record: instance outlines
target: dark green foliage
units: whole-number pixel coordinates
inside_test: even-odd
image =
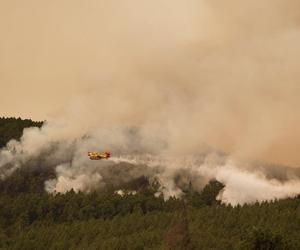
[[[1,187],[15,183],[14,192],[4,188],[0,190],[0,248],[19,249],[164,249],[300,249],[300,202],[297,198],[232,207],[219,204],[216,199],[215,187],[222,187],[214,181],[210,182],[200,194],[191,190],[187,193],[184,201],[172,198],[165,202],[162,197],[155,198],[153,189],[148,186],[143,178],[125,185],[131,187],[137,183],[145,183],[144,187],[135,195],[128,194],[122,197],[109,190],[95,192],[87,194],[71,191],[64,194],[51,195],[43,191],[43,180],[54,174],[50,172],[33,170],[26,173],[16,172],[5,180],[0,182]],[[194,206],[197,197],[200,201],[201,206]],[[25,187],[26,192],[20,186]],[[206,204],[206,201],[214,201]]]
[[[167,233],[166,234],[164,241],[165,241],[164,248],[166,250],[190,250],[192,249],[190,241],[190,238],[188,222],[186,207],[184,203],[185,202],[182,202],[179,207],[177,211],[174,214],[174,216],[170,225],[170,227]]]
[[[300,249],[300,238],[299,234],[300,226],[300,201],[297,199],[288,199],[279,201],[259,203],[251,205],[236,206],[236,207],[221,205],[209,207],[197,208],[190,208],[188,213],[189,217],[189,226],[193,245],[197,246],[197,249]]]
[[[141,177],[126,183],[121,184],[118,189],[137,190],[136,196],[129,193],[123,196],[115,194],[113,186],[88,194],[76,193],[72,190],[64,194],[49,194],[44,191],[44,181],[56,177],[53,168],[43,165],[43,161],[36,161],[31,167],[23,166],[5,179],[0,181],[0,249],[120,249],[137,250],[162,249],[179,250],[200,249],[246,249],[261,250],[300,249],[300,198],[289,199],[277,201],[233,206],[220,204],[217,197],[225,185],[215,180],[210,181],[201,192],[196,192],[190,184],[182,199],[171,198],[166,201],[161,197],[154,197],[158,187],[150,184],[147,178]],[[12,118],[6,119],[0,118],[0,147],[12,138],[19,139],[24,127],[35,126],[39,127],[43,124],[30,121]]]
[[[176,207],[173,200],[166,202],[161,198],[156,198],[152,195],[146,195],[142,193],[135,195],[129,195],[122,197],[116,194],[95,192],[90,194],[77,193],[71,191],[65,194],[50,195],[48,194],[21,194],[16,197],[2,196],[0,203],[0,228],[4,229],[1,236],[4,240],[0,243],[0,247],[8,247],[14,249],[46,249],[40,246],[46,246],[50,249],[67,249],[71,248],[82,249],[87,247],[93,249],[144,249],[144,245],[151,249],[158,249],[161,245],[163,236],[169,225],[173,210],[172,207]]]
[[[6,118],[2,117],[1,119],[0,117],[0,148],[5,146],[9,140],[13,139],[18,140],[19,140],[22,135],[24,128],[33,127],[41,127],[43,124],[43,122],[35,122],[29,119],[22,120],[21,118]]]
[[[44,186],[44,182],[49,179],[55,177],[54,168],[49,168],[38,166],[31,166],[17,169],[13,174],[5,179],[0,181],[0,194],[3,195],[17,196],[21,194],[36,193],[40,194],[41,193],[45,193]]]
[[[271,231],[269,229],[265,230],[260,228],[261,229],[258,229],[254,227],[251,231],[247,236],[247,238],[245,241],[244,248],[247,249],[268,250],[280,250],[287,249],[291,248],[288,245],[288,244],[280,234],[275,234]]]
[[[163,236],[165,231],[168,227],[171,217],[171,213],[158,212],[160,213],[152,213],[144,215],[137,213],[133,213],[129,215],[120,217],[116,217],[110,220],[96,219],[81,221],[74,221],[69,223],[49,224],[36,224],[26,230],[22,231],[18,236],[9,242],[10,249],[109,249],[160,249]]]
[[[194,191],[192,187],[191,186],[186,194],[185,198],[189,205],[193,207],[197,207],[200,208],[200,207],[216,205],[220,204],[220,202],[221,201],[217,200],[217,197],[220,192],[224,187],[224,185],[216,180],[211,180],[203,189],[201,193]]]
[[[220,202],[216,199],[219,193],[224,187],[224,185],[216,180],[211,180],[208,185],[205,186],[201,193],[201,199],[203,200],[204,204],[210,206],[215,204],[219,204]]]

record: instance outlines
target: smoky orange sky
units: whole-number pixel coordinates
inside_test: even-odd
[[[81,122],[101,126],[124,124],[144,126],[151,133],[160,133],[160,127],[166,128],[163,133],[168,135],[168,140],[174,152],[195,151],[203,142],[237,156],[296,166],[300,166],[300,112],[300,70],[300,2],[296,0],[243,0],[218,1],[214,0],[152,0],[125,0],[121,1],[107,0],[26,0],[1,0],[0,8],[0,116],[19,116],[38,120],[69,119],[74,123]]]

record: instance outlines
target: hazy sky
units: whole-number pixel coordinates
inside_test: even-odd
[[[0,0],[0,116],[18,116],[40,120],[64,116],[74,119],[101,120],[101,124],[113,124],[128,123],[140,125],[166,124],[175,149],[177,145],[188,145],[192,148],[202,142],[248,157],[264,158],[270,161],[296,165],[300,165],[300,130],[299,126],[300,118],[300,70],[300,2],[295,0],[247,0],[243,1],[191,0],[186,1],[172,0],[149,1],[143,0],[122,1],[106,0],[26,0]]]

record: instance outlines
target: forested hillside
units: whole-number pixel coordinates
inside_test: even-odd
[[[7,142],[11,139],[16,139],[18,140],[21,136],[23,132],[23,129],[29,127],[41,127],[43,123],[44,122],[35,122],[30,119],[27,119],[23,120],[20,118],[6,118],[2,117],[1,119],[0,117],[0,148],[6,145]]]
[[[161,196],[156,195],[158,187],[150,183],[145,176],[127,183],[123,187],[125,195],[116,194],[114,187],[110,187],[86,194],[81,192],[77,193],[72,190],[64,194],[48,194],[44,188],[44,182],[56,175],[54,169],[37,166],[20,168],[7,178],[0,181],[0,249],[126,249],[130,250],[155,249],[181,250],[190,249],[300,249],[300,199],[296,198],[270,202],[258,203],[234,207],[221,204],[216,198],[218,194],[224,187],[222,183],[212,180],[204,188],[201,193],[194,191],[192,185],[186,190],[182,199],[173,198],[166,200]],[[12,122],[8,119],[6,124],[2,118],[1,133],[1,138],[8,140],[9,136],[17,136],[21,127],[14,124],[16,131],[8,125]],[[137,194],[125,190],[137,190]],[[30,123],[39,126],[42,123]],[[13,120],[17,123],[18,119]]]

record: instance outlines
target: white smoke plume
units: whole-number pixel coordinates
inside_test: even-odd
[[[208,150],[197,155],[167,155],[166,144],[143,136],[138,128],[117,128],[108,130],[102,129],[95,131],[89,135],[85,135],[75,138],[62,137],[63,127],[50,126],[47,122],[41,129],[34,128],[26,129],[20,142],[10,141],[0,154],[2,179],[11,174],[14,169],[39,162],[45,167],[50,166],[56,168],[56,177],[45,182],[45,189],[49,192],[59,192],[63,193],[70,190],[88,192],[95,190],[100,190],[110,184],[118,185],[143,176],[158,181],[161,185],[159,192],[167,199],[172,196],[180,197],[185,189],[192,183],[193,188],[199,191],[213,178],[225,184],[225,189],[218,195],[221,201],[232,205],[284,198],[293,197],[300,193],[300,186],[299,173],[294,169],[278,174],[282,179],[277,178],[273,170],[265,166],[243,166],[242,162],[236,163],[228,156],[213,152]],[[88,160],[87,152],[92,149],[106,149],[111,148],[113,155],[110,160],[95,161]],[[153,144],[149,143],[151,139]],[[146,145],[142,144],[147,141]]]
[[[7,86],[1,86],[2,92],[0,110],[4,108],[15,110],[11,96],[19,100],[29,97],[32,102],[24,101],[20,110],[30,110],[37,115],[51,112],[47,123],[40,129],[26,129],[20,142],[12,141],[0,153],[0,175],[4,178],[18,168],[32,164],[56,168],[56,178],[45,183],[49,192],[64,192],[71,189],[85,191],[103,188],[111,183],[122,183],[142,175],[160,180],[162,186],[161,192],[167,197],[182,194],[183,187],[191,181],[195,189],[200,190],[210,178],[215,178],[227,186],[219,197],[224,202],[234,204],[295,196],[299,192],[299,170],[282,167],[274,167],[258,163],[251,163],[254,159],[296,167],[300,165],[299,151],[300,145],[300,114],[298,110],[300,103],[299,73],[300,59],[300,21],[298,11],[300,4],[296,1],[267,0],[263,2],[256,0],[237,1],[193,0],[184,1],[176,0],[149,1],[139,0],[117,2],[113,1],[72,1],[68,0],[47,2],[30,0],[20,10],[6,1],[0,9],[0,25],[11,25],[11,29],[1,29],[4,33],[0,42],[0,82],[7,82]],[[96,150],[110,150],[113,156],[111,160],[95,162],[89,161],[86,152]],[[227,154],[213,153],[216,149]],[[21,31],[17,21],[22,20]]]

